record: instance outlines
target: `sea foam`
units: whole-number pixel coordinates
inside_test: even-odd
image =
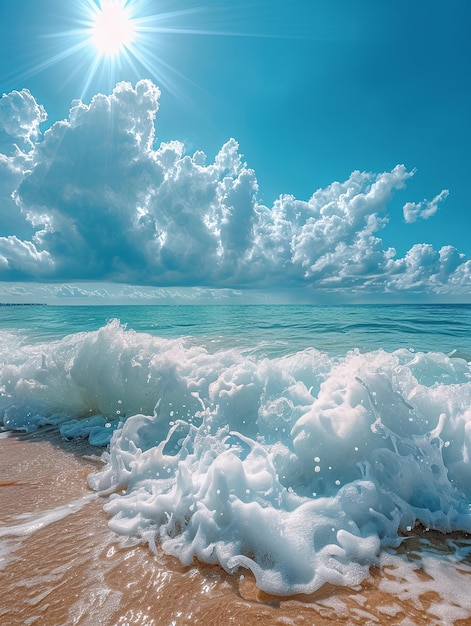
[[[109,446],[103,454],[103,469],[89,477],[89,486],[107,497],[105,505],[113,531],[141,539],[188,564],[195,560],[220,564],[228,573],[250,568],[262,590],[279,594],[310,593],[324,584],[356,585],[365,577],[385,546],[399,544],[401,531],[418,524],[445,532],[456,530],[471,531],[471,465],[471,372],[468,362],[439,353],[414,353],[407,349],[362,353],[356,349],[336,358],[312,349],[277,358],[254,357],[233,348],[213,352],[184,340],[166,339],[129,331],[114,320],[96,332],[79,333],[54,342],[16,347],[15,338],[4,334],[1,341],[0,412],[4,429],[29,431],[46,426],[59,428],[65,438],[88,437],[93,445]]]

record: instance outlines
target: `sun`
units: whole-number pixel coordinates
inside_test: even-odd
[[[50,45],[44,47],[45,54],[24,76],[32,75],[73,58],[75,63],[67,65],[66,82],[72,81],[78,77],[80,81],[80,100],[92,91],[112,90],[118,81],[141,78],[145,75],[153,79],[163,88],[185,97],[180,83],[182,79],[193,86],[192,81],[165,61],[169,36],[180,35],[216,35],[233,34],[220,30],[197,27],[201,22],[201,15],[207,10],[197,4],[201,0],[190,0],[195,6],[176,9],[172,0],[76,0],[66,3],[71,15],[64,13],[64,23],[73,26],[62,30],[57,29],[43,35]]]
[[[101,0],[100,5],[94,13],[90,36],[91,42],[100,56],[107,57],[114,57],[118,56],[129,48],[132,44],[136,34],[136,30],[133,18],[126,6],[126,1],[122,0]]]

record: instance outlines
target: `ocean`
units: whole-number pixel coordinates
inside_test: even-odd
[[[471,539],[471,305],[239,306],[214,305],[144,306],[0,306],[0,578],[0,622],[7,624],[186,624],[195,623],[324,624],[471,624]]]

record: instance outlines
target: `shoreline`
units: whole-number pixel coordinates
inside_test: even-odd
[[[85,478],[101,464],[96,449],[85,443],[67,442],[52,431],[26,435],[0,436],[0,578],[2,582],[0,601],[0,621],[11,626],[27,624],[78,624],[82,626],[132,624],[144,626],[202,624],[210,626],[231,623],[327,625],[338,624],[465,625],[471,623],[471,601],[468,597],[471,580],[471,539],[463,533],[447,536],[431,532],[409,532],[397,551],[382,553],[380,567],[371,567],[369,578],[356,588],[325,586],[309,596],[272,596],[257,589],[253,576],[244,569],[231,576],[218,567],[197,563],[185,568],[175,559],[160,553],[155,557],[145,545],[119,538],[108,529],[102,498],[90,491]],[[459,548],[467,552],[466,558],[458,558]]]

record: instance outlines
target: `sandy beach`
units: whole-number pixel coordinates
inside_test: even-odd
[[[100,465],[99,457],[90,455],[93,450],[64,442],[55,436],[10,437],[0,438],[0,541],[0,577],[2,592],[0,599],[0,622],[5,625],[123,625],[246,624],[330,624],[471,625],[471,603],[467,596],[471,579],[471,559],[453,560],[454,547],[471,546],[470,539],[461,535],[445,539],[436,533],[410,534],[395,555],[385,554],[380,568],[372,568],[369,579],[356,589],[325,586],[311,596],[275,597],[259,591],[252,576],[247,571],[228,576],[222,569],[198,564],[188,568],[164,554],[153,555],[146,546],[127,544],[108,530],[106,516],[102,509],[103,500],[88,490],[86,476]],[[444,575],[431,576],[433,570]]]

